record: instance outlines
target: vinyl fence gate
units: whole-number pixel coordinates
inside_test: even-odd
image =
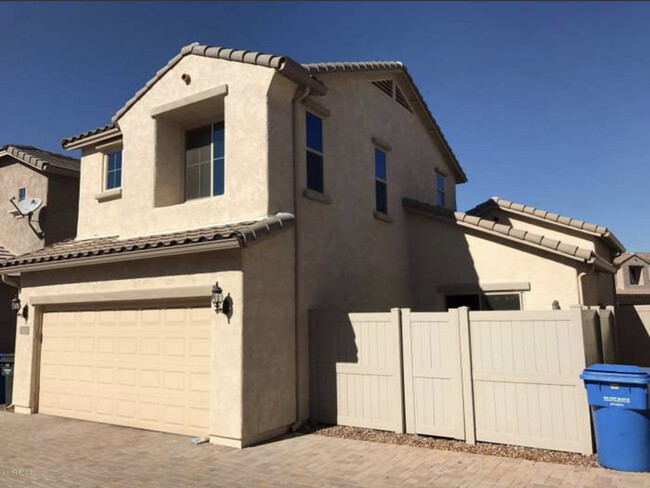
[[[590,415],[585,392],[578,375],[587,365],[603,360],[604,345],[600,328],[609,325],[610,317],[585,308],[576,307],[569,310],[547,311],[469,311],[463,308],[442,312],[412,312],[408,309],[394,309],[386,313],[351,313],[315,310],[310,312],[311,418],[318,422],[455,438],[471,443],[478,441],[502,443],[591,454],[593,450]]]

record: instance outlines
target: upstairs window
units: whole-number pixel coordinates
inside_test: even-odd
[[[641,266],[630,266],[629,269],[629,276],[630,284],[633,285],[641,285],[643,267]]]
[[[386,156],[385,152],[375,147],[375,179],[376,201],[376,211],[387,215],[387,179]]]
[[[306,112],[306,138],[307,184],[307,188],[320,193],[324,193],[323,146],[322,119],[309,112]]]
[[[106,172],[105,189],[109,190],[117,188],[121,188],[122,157],[122,149],[106,154]]]
[[[25,200],[26,194],[26,190],[23,186],[23,188],[19,188],[18,193],[18,201],[22,201]]]
[[[440,174],[436,174],[436,204],[439,206],[444,207],[446,202],[445,195],[445,177]]]
[[[223,195],[225,191],[225,129],[224,122],[220,122],[187,131],[185,137],[186,156],[185,160],[186,166],[185,194],[187,200],[219,195]]]

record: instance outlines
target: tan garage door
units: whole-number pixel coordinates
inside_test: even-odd
[[[207,308],[179,307],[83,311],[45,312],[43,316],[43,338],[41,358],[39,409],[41,413],[188,435],[204,435],[208,433],[209,411],[211,309]]]

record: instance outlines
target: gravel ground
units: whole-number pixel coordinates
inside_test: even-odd
[[[403,434],[353,427],[319,425],[310,429],[317,435],[391,444],[480,454],[523,459],[534,461],[589,467],[599,467],[595,455],[588,456],[580,454],[517,446],[487,443],[468,444],[462,441],[409,434]]]

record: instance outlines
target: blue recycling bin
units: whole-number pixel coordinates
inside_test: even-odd
[[[598,461],[602,466],[616,470],[641,472],[650,471],[650,413],[649,402],[650,368],[643,368],[636,366],[609,364],[594,364],[584,370],[580,377],[584,381],[589,404],[592,409],[595,430]]]

